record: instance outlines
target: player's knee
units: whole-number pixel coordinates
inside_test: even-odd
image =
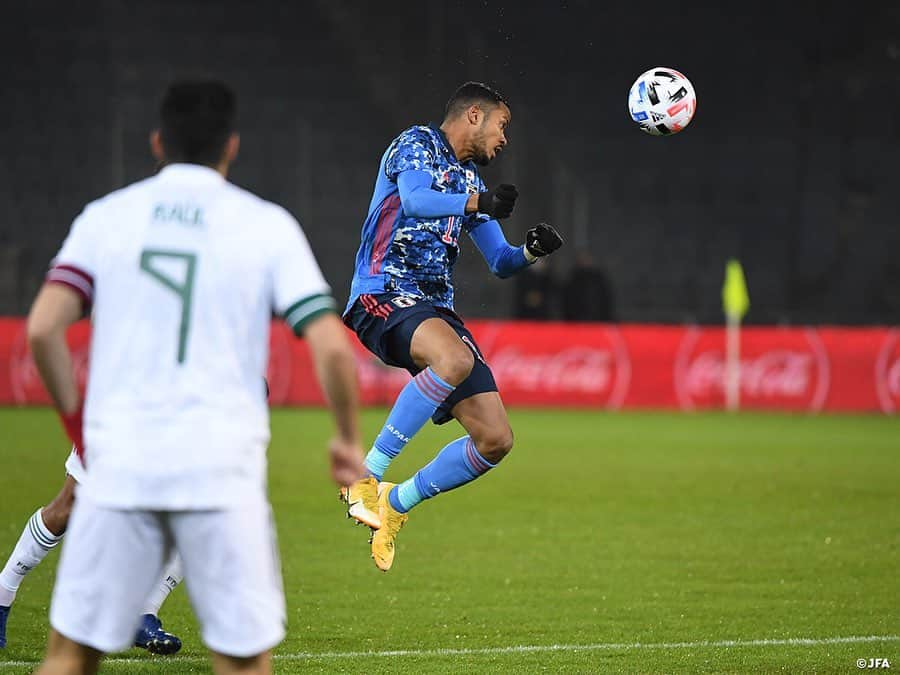
[[[66,531],[71,511],[71,504],[58,503],[52,502],[41,510],[41,517],[45,525],[50,532],[57,536],[61,535]]]
[[[476,447],[481,455],[492,464],[497,464],[510,452],[513,446],[514,438],[513,433],[510,427],[506,426],[505,428],[493,429],[483,434],[481,438],[476,441]]]
[[[41,517],[48,530],[57,536],[63,534],[66,530],[74,502],[74,491],[65,489],[60,493],[49,504],[42,509],[41,513]]]
[[[472,353],[468,348],[461,344],[459,348],[442,354],[430,366],[435,373],[445,381],[453,386],[457,386],[465,380],[471,372],[474,365],[474,357]]]

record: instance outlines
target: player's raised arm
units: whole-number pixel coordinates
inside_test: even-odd
[[[468,233],[482,255],[488,263],[492,272],[500,278],[506,278],[544,256],[548,255],[558,249],[563,243],[563,239],[553,227],[545,223],[540,223],[526,233],[526,244],[516,247],[509,244],[498,222],[493,219],[481,222]]]
[[[441,218],[451,216],[461,216],[481,213],[496,219],[502,219],[511,215],[518,193],[514,185],[502,184],[491,190],[474,194],[461,194],[445,193],[432,189],[432,177],[429,172],[418,170],[405,170],[397,175],[398,192],[404,212],[408,217],[423,218]]]
[[[400,200],[404,212],[407,216],[417,218],[441,218],[451,216],[463,216],[473,211],[469,210],[470,195],[464,194],[443,193],[432,189],[432,177],[429,172],[418,170],[405,170],[398,174],[397,183]]]

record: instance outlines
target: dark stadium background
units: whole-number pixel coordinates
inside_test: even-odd
[[[35,511],[57,494],[69,448],[26,343],[24,316],[74,217],[87,202],[155,171],[146,142],[165,86],[176,77],[214,76],[231,84],[238,96],[242,150],[231,177],[236,183],[288,207],[301,220],[339,301],[344,301],[379,159],[390,140],[411,123],[439,121],[446,98],[465,79],[486,80],[508,95],[513,113],[509,147],[484,177],[518,184],[522,198],[504,229],[515,243],[541,218],[560,228],[568,245],[539,265],[561,280],[587,252],[610,277],[617,320],[641,325],[507,322],[514,312],[518,280],[496,280],[466,237],[457,271],[458,309],[471,327],[507,403],[516,444],[509,458],[476,483],[417,507],[399,537],[395,567],[385,576],[372,563],[365,528],[350,527],[328,474],[326,447],[334,427],[311,371],[309,351],[280,321],[273,332],[268,370],[272,408],[268,489],[277,523],[289,623],[287,638],[275,651],[275,672],[456,673],[852,672],[875,657],[900,665],[900,214],[900,0],[712,2],[550,0],[400,0],[10,0],[0,5],[0,565],[5,562]],[[636,76],[655,65],[685,72],[698,91],[698,115],[684,133],[664,138],[644,136],[628,116],[625,97]],[[52,554],[25,579],[10,616],[0,673],[32,672],[44,656],[57,554]],[[208,672],[208,656],[185,589],[177,589],[161,610],[165,626],[185,641],[180,654],[162,659],[133,649],[104,663],[103,673]],[[363,399],[360,421],[365,446],[376,437],[407,375],[385,367],[353,338]],[[752,304],[737,350],[727,350],[720,293],[727,258],[742,261]],[[462,432],[454,423],[425,426],[392,465],[386,479],[404,481]],[[81,321],[69,334],[79,381],[88,374],[89,324]],[[569,295],[585,306],[598,295],[586,284]],[[812,324],[873,325],[877,328],[797,328]]]
[[[172,77],[219,76],[237,89],[243,149],[232,176],[237,183],[283,204],[301,219],[338,298],[344,298],[378,160],[386,144],[408,124],[440,119],[443,103],[455,86],[467,79],[485,80],[503,90],[512,103],[511,145],[486,178],[516,182],[523,197],[506,229],[514,241],[540,218],[557,225],[570,244],[549,266],[553,276],[564,276],[578,251],[589,251],[610,276],[619,321],[721,322],[720,289],[725,258],[737,255],[744,264],[753,306],[747,320],[754,323],[896,324],[900,318],[900,220],[897,210],[900,86],[900,4],[889,2],[700,3],[488,2],[461,1],[369,3],[334,0],[302,2],[166,0],[34,3],[5,5],[0,37],[0,315],[25,314],[47,265],[84,203],[153,171],[146,141],[160,94]],[[699,112],[687,132],[671,138],[647,138],[629,119],[624,106],[628,88],[639,72],[656,65],[674,66],[690,77],[698,93]],[[509,316],[514,285],[493,279],[468,243],[457,270],[459,309],[464,316]]]

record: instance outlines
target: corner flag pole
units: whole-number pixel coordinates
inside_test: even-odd
[[[722,290],[723,307],[726,319],[726,352],[725,387],[726,409],[730,411],[735,411],[739,409],[740,401],[740,328],[741,322],[750,305],[745,279],[741,265],[736,259],[731,259],[726,262],[725,278]]]

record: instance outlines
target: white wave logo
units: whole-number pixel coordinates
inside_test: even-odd
[[[896,359],[888,371],[887,378],[887,389],[891,396],[895,397],[900,396],[900,359]]]
[[[879,402],[883,411],[890,414],[895,413],[900,403],[900,354],[897,349],[900,344],[900,331],[890,331],[887,335],[876,362],[875,371],[875,379]]]

